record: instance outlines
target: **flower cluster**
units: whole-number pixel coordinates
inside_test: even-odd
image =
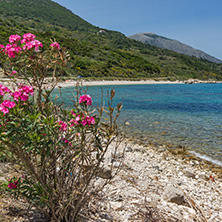
[[[68,139],[62,138],[62,142],[63,141],[69,145],[70,146],[72,146],[72,144]]]
[[[10,43],[14,43],[18,42],[21,38],[21,35],[20,37],[17,33],[16,35],[12,35],[9,37],[9,41]]]
[[[4,96],[6,92],[7,93],[10,93],[11,92],[10,89],[0,84],[0,96]]]
[[[77,116],[76,115],[73,111],[72,114],[77,117],[74,119],[71,119],[70,122],[71,124],[72,122],[71,127],[75,125],[80,125],[82,124],[83,126],[88,125],[88,126],[96,124],[95,123],[95,118],[93,117],[87,116],[89,115],[80,114]]]
[[[34,34],[30,33],[27,33],[23,35],[23,39],[21,41],[22,45],[24,43],[27,43],[35,40],[36,36]]]
[[[16,181],[12,182],[12,179],[7,180],[9,181],[8,188],[12,189],[16,189],[18,184],[18,181]]]
[[[13,58],[22,51],[22,48],[15,43],[13,44],[7,44],[4,50],[6,52],[4,53],[8,55],[8,57]]]
[[[28,42],[23,46],[23,50],[30,50],[34,48],[37,53],[39,51],[39,47],[43,47],[42,43],[38,40],[34,40],[30,42]]]
[[[14,101],[17,101],[21,100],[22,101],[27,101],[30,95],[33,95],[34,93],[33,87],[25,85],[19,85],[18,90],[19,91],[12,92],[6,87],[0,84],[0,95],[3,96],[7,93],[11,94],[9,95],[15,100],[13,101],[9,101],[11,100],[4,100],[0,105],[0,111],[3,112],[4,115],[8,113],[9,113],[9,109],[13,108],[17,105],[16,104]]]
[[[4,113],[4,114],[9,113],[9,109],[12,108],[14,108],[16,106],[15,102],[13,102],[9,100],[7,100],[3,101],[0,105],[0,111]]]
[[[23,35],[23,38],[21,41],[19,40],[22,38],[22,37],[17,34],[15,35],[11,35],[9,38],[9,44],[5,45],[7,46],[1,45],[0,46],[0,52],[4,52],[10,58],[15,58],[15,56],[19,54],[23,49],[24,51],[33,49],[37,52],[39,51],[39,47],[43,47],[42,43],[38,40],[35,39],[36,36],[30,33],[28,33]],[[18,45],[21,44],[21,47]],[[20,41],[20,43],[18,42]]]
[[[42,43],[38,40],[34,39],[37,37],[35,35],[31,33],[28,33],[23,35],[23,39],[21,41],[22,44],[26,44],[23,46],[23,50],[30,50],[34,48],[36,52],[39,51],[39,47],[43,47]]]
[[[4,52],[5,47],[3,47],[5,46],[1,44],[0,47],[0,52]]]
[[[50,46],[55,49],[60,50],[61,49],[59,43],[55,42],[53,42]]]
[[[29,97],[29,95],[33,95],[34,93],[33,87],[31,86],[24,85],[20,85],[17,92],[16,90],[14,93],[10,93],[14,100],[16,101],[20,100],[19,99],[23,101],[27,101]]]
[[[63,131],[67,131],[67,124],[66,123],[62,121],[58,121],[58,125],[60,126],[60,129],[58,130]]]
[[[79,101],[80,105],[81,103],[85,103],[88,107],[88,105],[92,105],[92,100],[91,96],[90,96],[88,94],[80,96]]]

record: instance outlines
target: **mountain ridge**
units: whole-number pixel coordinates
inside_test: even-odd
[[[179,53],[187,55],[196,57],[197,58],[205,59],[211,62],[220,63],[222,63],[222,61],[208,54],[201,50],[197,49],[194,48],[177,40],[172,39],[149,32],[144,32],[146,33],[138,33],[133,35],[127,36],[130,38],[135,40],[140,41],[144,43],[153,45],[161,48],[166,49]]]

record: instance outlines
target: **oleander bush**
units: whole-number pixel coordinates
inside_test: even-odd
[[[51,41],[50,50],[45,49],[42,43],[31,33],[27,33],[22,37],[16,34],[9,37],[9,44],[0,46],[0,56],[4,74],[10,79],[11,86],[7,87],[0,84],[0,151],[6,155],[10,161],[16,165],[17,176],[9,179],[5,186],[6,190],[17,198],[23,197],[33,205],[44,213],[47,218],[53,221],[66,221],[71,222],[76,220],[79,213],[87,204],[91,198],[109,182],[112,176],[102,178],[98,178],[98,172],[103,169],[102,163],[109,146],[118,135],[116,122],[123,105],[119,104],[115,110],[112,106],[112,101],[116,93],[113,89],[109,94],[108,108],[98,107],[96,112],[92,107],[93,99],[86,93],[82,94],[78,86],[74,97],[72,110],[65,110],[62,105],[51,101],[51,95],[63,75],[69,55],[56,41]],[[102,118],[105,111],[107,118]],[[119,144],[117,141],[115,151]]]

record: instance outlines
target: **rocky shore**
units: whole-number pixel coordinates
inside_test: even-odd
[[[162,222],[169,221],[174,222],[178,221],[183,222],[192,222],[196,221],[207,222],[218,222],[222,221],[222,212],[221,208],[222,198],[222,168],[218,166],[214,166],[208,162],[200,159],[188,157],[178,152],[172,152],[165,146],[156,147],[151,145],[147,146],[139,145],[131,140],[125,140],[120,146],[115,156],[114,151],[115,143],[111,144],[109,151],[106,156],[103,163],[103,169],[98,176],[97,182],[99,183],[107,177],[114,176],[110,182],[98,196],[96,199],[92,199],[87,216],[85,215],[81,221],[112,222],[154,221]],[[14,199],[6,198],[0,198],[0,221],[38,221],[47,222],[35,209],[32,209],[27,216],[27,209],[28,205],[20,201],[16,202]],[[10,165],[1,163],[0,172],[2,182],[10,176]],[[109,170],[111,165],[113,165],[113,171]]]
[[[94,216],[97,221],[122,221],[126,222],[130,221],[179,221],[186,222],[199,221],[218,222],[222,221],[222,168],[218,166],[213,167],[206,161],[200,159],[187,157],[170,152],[165,146],[158,148],[150,146],[146,147],[137,144],[130,141],[125,141],[120,147],[115,158],[113,158],[112,149],[109,152],[104,163],[105,166],[110,165],[113,161],[114,169],[119,167],[120,171],[109,184],[105,187],[99,213]],[[155,218],[154,212],[152,216],[153,209],[158,212],[159,219],[155,220],[150,219]]]
[[[189,80],[185,80],[184,83],[187,84],[199,84],[197,83],[201,84],[199,83],[206,84],[214,84],[219,83],[219,82],[212,80],[207,80],[207,81],[195,79],[187,79]]]

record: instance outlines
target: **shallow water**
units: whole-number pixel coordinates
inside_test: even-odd
[[[127,121],[131,124],[127,128],[128,133],[137,137],[141,136],[147,138],[147,142],[166,143],[176,145],[182,145],[198,154],[214,160],[218,163],[222,163],[222,84],[194,84],[190,85],[186,84],[156,84],[154,85],[132,85],[102,86],[104,93],[104,98],[106,98],[106,90],[113,88],[116,92],[116,96],[114,101],[114,105],[123,100],[123,109],[120,118],[120,123]],[[101,100],[101,86],[89,86],[88,92],[92,97],[95,106],[99,104]],[[73,103],[69,100],[73,97],[73,87],[62,88],[63,100],[67,108],[72,108]],[[56,90],[55,95],[59,92]]]

